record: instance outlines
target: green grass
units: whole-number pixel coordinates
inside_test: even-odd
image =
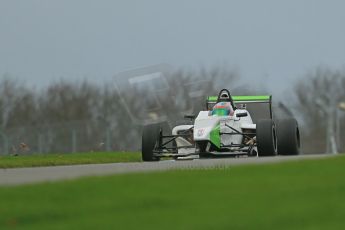
[[[132,174],[87,178],[63,182],[0,188],[0,229],[186,229],[343,229],[345,225],[345,156],[324,159],[263,165],[241,166],[226,168],[217,168],[210,170],[185,170],[140,174]]]
[[[129,162],[134,162],[141,161],[141,153],[117,152],[94,152],[92,153],[85,153],[63,154],[38,154],[23,156],[0,156],[0,168],[6,168],[29,167],[45,166],[68,165],[82,164],[103,163]]]

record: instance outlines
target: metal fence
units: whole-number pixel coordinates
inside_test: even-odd
[[[5,131],[0,131],[0,155],[20,155],[40,153],[40,154],[51,153],[65,153],[88,152],[111,151],[139,151],[141,146],[141,141],[142,125],[138,125],[128,122],[122,127],[96,123],[89,121],[77,121],[73,122],[66,122],[55,124],[31,126],[13,128]],[[325,146],[325,138],[321,133],[311,136],[304,132],[304,127],[301,127],[302,137],[302,145],[304,153],[318,153],[324,152]],[[181,124],[186,124],[187,120],[179,120],[171,122],[164,122],[164,131],[169,132],[173,126]],[[345,147],[343,142],[338,142],[339,151],[343,152]],[[345,133],[341,132],[339,139],[343,139]]]
[[[129,128],[130,131],[125,133],[114,130],[106,126],[96,126],[90,121],[79,121],[75,122],[70,122],[38,126],[20,127],[7,130],[6,132],[0,131],[0,155],[17,154],[50,153],[69,153],[80,152],[103,151],[134,151],[139,149],[140,142],[132,140],[140,140],[141,132],[141,127],[134,126]]]

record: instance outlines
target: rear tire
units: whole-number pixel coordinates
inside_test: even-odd
[[[145,161],[157,161],[160,159],[159,158],[154,156],[153,151],[157,144],[159,140],[160,136],[160,131],[161,129],[159,124],[152,124],[144,127],[142,137],[142,160]]]
[[[277,141],[275,123],[270,119],[268,119],[258,120],[256,132],[258,155],[261,156],[273,156],[277,155]]]
[[[300,153],[300,135],[298,125],[296,119],[290,118],[291,119],[287,119],[277,120],[277,126],[278,154],[281,155],[299,155]]]

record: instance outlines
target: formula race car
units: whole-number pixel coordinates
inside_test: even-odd
[[[151,124],[144,127],[142,138],[142,157],[143,161],[156,161],[163,157],[170,157],[176,159],[181,159],[195,157],[203,158],[212,157],[237,156],[243,155],[254,156],[296,155],[300,153],[300,137],[298,123],[294,118],[278,120],[273,120],[272,107],[272,96],[232,96],[226,88],[220,91],[218,96],[211,96],[207,97],[205,111],[200,111],[198,116],[188,115],[184,118],[193,119],[194,125],[180,125],[173,128],[171,134],[164,136],[161,124]],[[269,119],[259,119],[255,125],[247,108],[247,104],[262,103],[269,105]]]

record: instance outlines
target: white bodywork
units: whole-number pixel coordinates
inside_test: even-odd
[[[201,111],[196,118],[194,125],[185,125],[177,126],[173,129],[172,134],[175,135],[180,131],[187,130],[194,126],[193,138],[194,142],[203,141],[211,141],[211,132],[219,126],[220,133],[235,133],[237,132],[226,126],[229,126],[242,133],[244,129],[248,130],[252,130],[255,132],[256,128],[256,124],[254,124],[250,115],[248,111],[244,109],[236,109],[233,116],[225,116],[209,115],[209,111]],[[220,135],[220,140],[221,146],[227,146],[233,144],[242,144],[243,140],[243,135]],[[186,146],[188,144],[194,144],[181,137],[177,137],[176,142],[178,147]],[[179,149],[179,153],[184,153],[192,150],[190,149],[185,149],[181,148],[183,149]],[[236,114],[247,113],[247,116],[241,117],[237,117]],[[239,147],[230,149],[234,151],[240,150]]]
[[[188,146],[192,144],[189,141],[182,137],[177,137],[175,140],[177,147],[179,147],[178,152],[178,153],[182,154],[186,154],[191,152],[191,149],[189,148],[181,148],[184,146]],[[172,131],[172,135],[177,135],[181,132],[188,130],[194,126],[192,125],[179,125],[181,126],[176,126]],[[192,151],[195,151],[195,149],[192,149]]]

